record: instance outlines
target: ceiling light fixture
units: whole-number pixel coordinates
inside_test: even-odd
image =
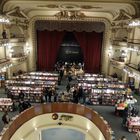
[[[131,21],[129,24],[129,26],[140,26],[140,20],[134,20],[136,21]]]
[[[7,17],[5,12],[2,11],[2,8],[0,11],[0,23],[3,24],[9,24],[10,22],[9,18]]]
[[[9,24],[10,22],[10,21],[7,16],[3,15],[0,15],[0,23],[3,24],[1,23],[5,24]]]

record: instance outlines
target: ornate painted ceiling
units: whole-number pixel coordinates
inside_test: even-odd
[[[139,18],[140,16],[140,1],[138,0],[85,0],[50,0],[52,1],[48,0],[1,0],[0,6],[1,12],[6,13],[11,13],[12,10],[16,9],[16,13],[19,13],[18,10],[22,11],[22,15],[24,13],[27,17],[31,18],[37,15],[53,16],[54,15],[58,14],[62,11],[66,11],[70,12],[69,15],[72,12],[79,12],[84,14],[84,16],[93,17],[103,17],[109,19],[107,20],[111,20],[115,18],[119,15],[123,13],[129,17],[135,18]]]

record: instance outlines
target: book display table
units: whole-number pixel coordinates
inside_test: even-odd
[[[126,84],[120,81],[119,81],[115,78],[107,77],[109,78],[104,78],[103,75],[90,74],[86,74],[83,76],[79,76],[77,80],[78,80],[78,84],[79,88],[81,85],[83,89],[88,89],[86,90],[90,91],[89,97],[92,104],[96,104],[109,105],[115,105],[118,99],[119,99],[123,98],[126,93],[125,89],[126,85]]]
[[[0,98],[0,111],[13,111],[13,101],[9,98]]]
[[[140,131],[140,117],[129,117],[131,118],[127,118],[127,127],[129,132],[136,132]]]
[[[19,100],[20,93],[23,92],[24,94],[24,100],[27,100],[31,102],[41,102],[44,90],[44,88],[48,87],[49,88],[53,88],[55,89],[57,85],[58,79],[58,74],[53,73],[37,72],[30,72],[32,73],[28,73],[21,75],[17,76],[10,80],[6,80],[6,85],[5,83],[6,88],[10,93],[11,94],[13,99],[18,100]]]

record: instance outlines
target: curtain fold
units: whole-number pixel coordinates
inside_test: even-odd
[[[89,32],[74,32],[76,38],[82,49],[84,57],[84,66],[85,72],[94,73],[100,73],[101,61],[101,55],[102,43],[102,39],[103,33]]]
[[[63,38],[65,34],[65,31],[60,31],[62,32],[56,31],[49,31],[45,30],[43,31],[37,31],[37,70],[42,71],[50,71],[54,70],[54,66],[58,55],[59,48],[61,45]],[[101,59],[102,41],[103,33],[92,32],[88,32],[82,31],[84,32],[73,32],[82,50],[83,55],[84,59],[84,66],[85,72],[94,73],[100,73],[101,63]]]
[[[50,71],[54,70],[54,67],[58,53],[60,45],[61,45],[65,32],[53,31],[49,31],[45,30],[43,31],[37,31],[37,70],[40,71]]]

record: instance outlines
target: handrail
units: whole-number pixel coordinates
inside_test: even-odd
[[[26,122],[31,119],[39,115],[45,114],[48,113],[52,113],[56,112],[63,113],[68,113],[77,114],[82,116],[85,117],[91,121],[97,126],[104,136],[105,138],[105,140],[112,140],[111,130],[109,126],[105,120],[96,112],[89,108],[83,105],[71,103],[47,103],[45,104],[40,104],[32,107],[28,109],[23,112],[10,123],[7,129],[3,130],[4,131],[2,135],[1,133],[1,138],[0,140],[10,140],[10,139],[19,127]]]
[[[138,67],[138,65],[130,63],[129,63],[125,65],[127,65],[127,66],[133,69],[134,69],[139,72]]]
[[[0,59],[0,64],[8,62],[10,62],[10,59],[8,59],[2,58],[4,59]]]

